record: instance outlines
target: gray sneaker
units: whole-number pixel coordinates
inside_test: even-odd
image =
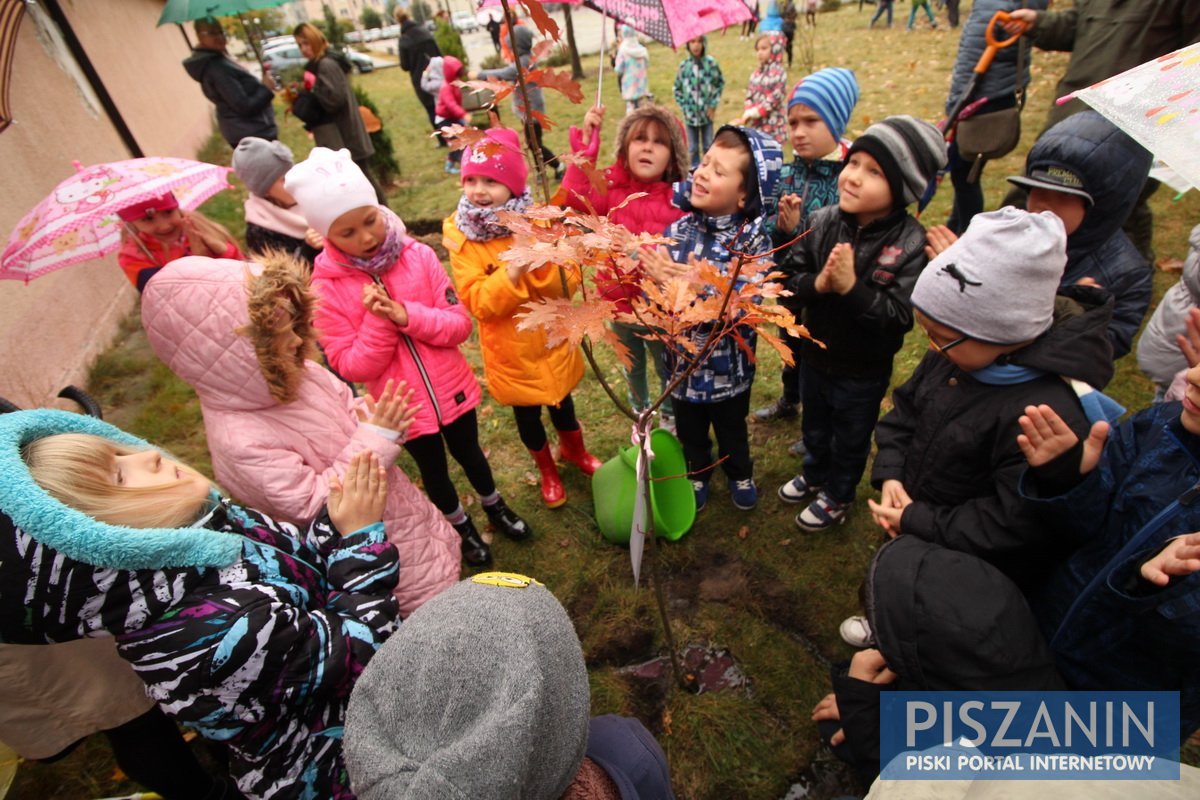
[[[798,405],[790,402],[781,396],[776,402],[768,406],[757,409],[754,413],[756,419],[764,422],[779,419],[786,419],[798,416]]]

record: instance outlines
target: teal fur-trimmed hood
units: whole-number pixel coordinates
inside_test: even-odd
[[[45,409],[13,412],[0,415],[0,473],[5,477],[0,483],[0,511],[31,538],[71,559],[96,567],[127,570],[159,569],[179,567],[217,567],[232,564],[242,555],[243,537],[198,527],[174,529],[121,527],[100,522],[60,502],[45,492],[33,479],[21,455],[21,447],[28,442],[56,434],[75,433],[98,435],[123,445],[151,448],[149,443],[98,419],[62,411]]]

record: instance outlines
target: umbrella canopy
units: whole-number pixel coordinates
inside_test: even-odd
[[[1200,42],[1138,66],[1079,91],[1058,102],[1064,102],[1071,97],[1082,99],[1141,144],[1193,186],[1200,188]]]
[[[171,23],[180,23],[210,17],[233,16],[239,14],[281,5],[290,0],[168,0],[158,21],[159,26]]]
[[[584,0],[583,4],[625,24],[657,41],[676,49],[696,37],[752,19],[752,13],[743,0]]]
[[[190,211],[218,192],[228,188],[228,167],[176,158],[150,157],[86,167],[75,161],[77,172],[59,185],[22,218],[12,233],[0,257],[0,279],[30,280],[65,266],[100,257],[120,248],[122,225],[116,214],[118,210],[173,191],[181,208]]]

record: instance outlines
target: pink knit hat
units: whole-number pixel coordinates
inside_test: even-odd
[[[517,133],[509,128],[491,128],[486,131],[486,136],[489,142],[478,148],[470,147],[465,149],[461,165],[461,177],[464,182],[469,176],[483,176],[501,183],[511,191],[514,197],[520,197],[526,190],[528,168],[524,159]]]

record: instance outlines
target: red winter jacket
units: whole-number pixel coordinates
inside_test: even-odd
[[[462,62],[454,56],[443,56],[443,71],[444,81],[440,88],[436,99],[435,112],[437,117],[449,121],[459,121],[467,118],[467,113],[462,105],[462,93],[460,88],[454,85],[454,81],[459,80],[462,69]]]

